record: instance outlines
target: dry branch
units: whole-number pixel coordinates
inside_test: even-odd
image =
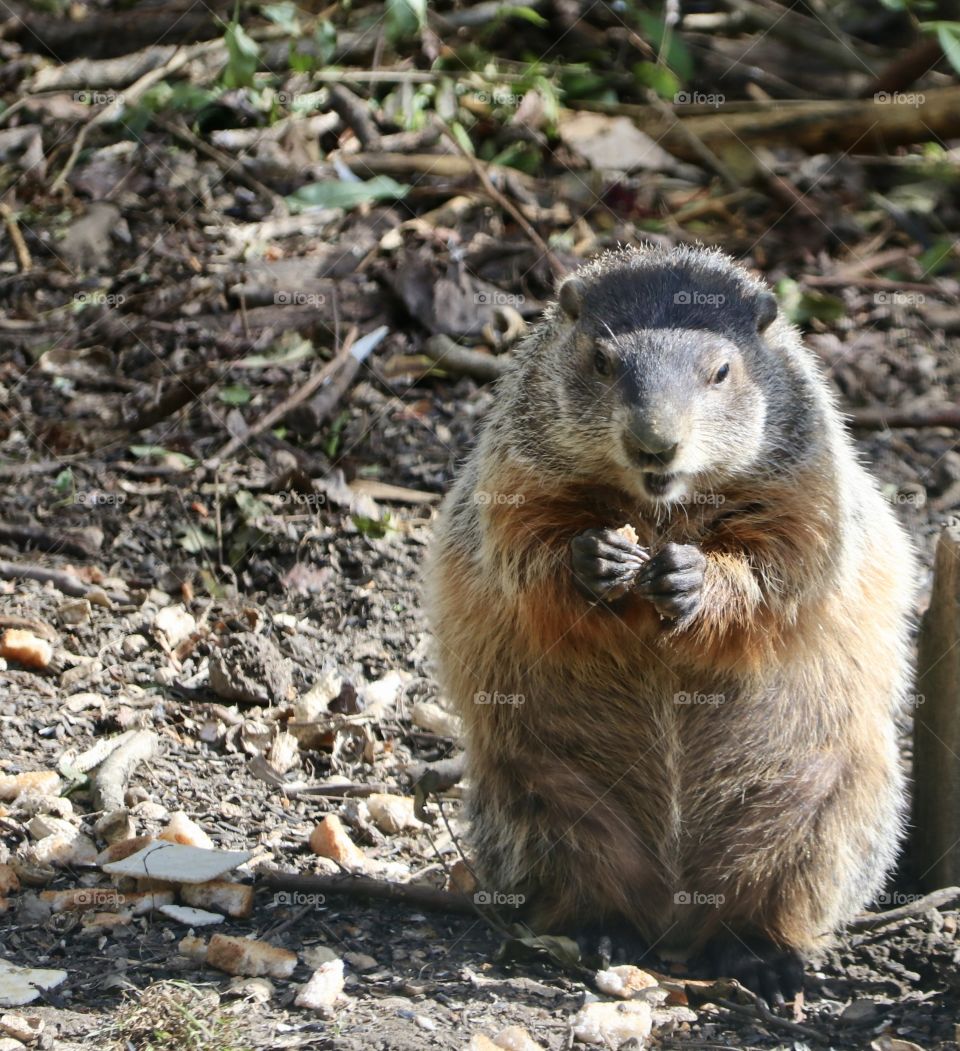
[[[952,887],[960,883],[960,526],[943,529],[937,546],[930,604],[922,622],[918,645],[918,672],[914,724],[913,860],[918,880],[925,888]]]
[[[447,336],[439,334],[429,338],[424,345],[425,355],[438,367],[451,374],[459,376],[468,376],[480,382],[488,382],[498,379],[506,369],[503,359],[458,345]]]
[[[67,573],[32,564],[17,564],[4,561],[0,561],[0,579],[8,580],[31,579],[44,583],[51,583],[63,593],[72,597],[85,597],[90,587],[78,578]]]
[[[744,148],[792,146],[810,154],[833,153],[885,153],[898,146],[960,136],[960,85],[925,91],[913,105],[863,100],[762,101],[728,106],[713,114],[679,115],[684,132],[690,132],[711,151],[722,154],[733,146]],[[699,158],[685,135],[652,107],[624,104],[581,103],[579,109],[628,115],[663,147],[681,159],[697,162]]]
[[[72,557],[88,559],[94,558],[98,553],[97,549],[81,535],[66,533],[61,534],[32,525],[0,522],[0,541],[32,547],[37,550],[49,553],[61,553]]]
[[[865,931],[872,930],[923,914],[933,909],[953,908],[960,902],[960,887],[948,887],[933,892],[894,909],[878,913],[869,913],[861,914],[848,925],[848,929],[856,931]]]
[[[158,736],[151,731],[141,730],[135,733],[116,748],[101,765],[93,780],[93,794],[95,809],[108,813],[121,809],[124,805],[124,796],[129,778],[137,765],[152,758],[158,747]]]
[[[261,877],[261,883],[272,890],[288,890],[311,894],[343,894],[359,897],[403,902],[418,907],[428,908],[449,912],[476,915],[477,907],[471,898],[459,892],[443,890],[422,885],[392,883],[361,876],[309,876],[279,873],[270,873]]]
[[[941,427],[960,428],[960,408],[953,406],[934,407],[901,410],[882,407],[874,407],[856,410],[851,413],[850,425],[856,429],[872,430],[896,428],[912,428]]]

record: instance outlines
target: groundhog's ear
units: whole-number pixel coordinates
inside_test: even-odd
[[[574,274],[564,280],[559,289],[558,296],[559,305],[565,314],[572,320],[577,320],[580,316],[583,299],[586,287],[583,281]]]
[[[756,319],[757,331],[762,334],[776,318],[778,313],[778,303],[774,294],[768,291],[762,291],[755,298],[753,304],[754,315]]]

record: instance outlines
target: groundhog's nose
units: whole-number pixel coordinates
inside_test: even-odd
[[[633,414],[628,427],[628,443],[634,452],[645,458],[649,458],[661,464],[668,464],[675,456],[679,446],[679,440],[671,431],[658,425],[658,423],[638,414]]]

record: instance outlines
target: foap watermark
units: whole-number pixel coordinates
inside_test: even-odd
[[[292,306],[323,307],[326,302],[326,296],[321,293],[312,293],[299,290],[279,290],[274,293],[273,301],[275,306]]]
[[[693,105],[718,108],[726,104],[726,96],[718,93],[704,93],[696,91],[682,91],[676,93],[673,100],[674,105]]]
[[[725,702],[725,695],[721,693],[677,692],[673,698],[675,704],[680,705],[699,706],[718,707]]]
[[[688,306],[723,306],[727,297],[721,293],[708,293],[696,290],[680,291],[675,293],[673,299],[675,305]]]
[[[93,306],[107,306],[112,307],[121,306],[126,300],[126,296],[120,293],[113,294],[95,290],[75,293],[73,299],[75,304],[82,307]]]
[[[299,108],[305,111],[315,108],[324,98],[322,91],[299,92],[282,89],[278,89],[273,92],[273,100],[278,104],[290,108]]]
[[[882,305],[902,307],[912,307],[925,305],[926,297],[923,293],[902,291],[888,291],[879,291],[874,294],[873,300],[876,305]]]
[[[726,499],[725,495],[718,493],[699,491],[694,491],[677,498],[676,503],[700,506],[719,506],[725,503]]]
[[[73,98],[75,102],[87,105],[109,105],[118,102],[125,104],[125,95],[112,91],[88,90],[83,90],[74,93]]]
[[[99,888],[86,888],[76,891],[73,900],[77,907],[101,907],[112,909],[127,903],[127,896],[115,889]]]
[[[93,507],[102,506],[120,506],[124,504],[127,498],[125,493],[110,493],[99,490],[79,490],[74,495],[73,504]]]
[[[913,904],[923,899],[924,895],[918,894],[909,894],[893,891],[879,894],[875,900],[875,904],[887,908],[894,908]]]
[[[497,89],[490,91],[478,91],[473,93],[475,98],[480,102],[488,105],[501,106],[506,106],[514,108],[519,107],[525,95]]]
[[[275,495],[280,504],[284,505],[290,504],[308,508],[318,508],[326,505],[328,499],[325,493],[316,492],[306,493],[291,490],[279,492]]]
[[[493,505],[497,506],[508,505],[519,505],[525,503],[525,496],[521,493],[511,493],[501,492],[479,491],[474,494],[474,500],[475,504],[483,506]]]
[[[904,700],[907,707],[912,708],[918,708],[926,703],[926,698],[925,694],[917,692],[911,692],[906,695]]]
[[[705,905],[717,908],[724,904],[725,898],[724,894],[714,893],[707,894],[695,891],[679,891],[674,894],[673,898],[674,904],[685,906],[701,906]]]
[[[308,893],[297,891],[280,891],[273,895],[273,905],[278,906],[295,907],[299,908],[308,907],[323,907],[326,903],[325,895],[317,893]]]
[[[525,696],[521,694],[513,694],[503,693],[496,691],[491,692],[481,691],[474,695],[474,703],[480,705],[503,706],[519,706],[525,704]]]
[[[925,506],[927,502],[927,495],[926,490],[922,489],[898,490],[892,493],[889,498],[890,502],[899,506],[910,506],[921,508]]]
[[[497,290],[485,290],[474,293],[474,301],[476,305],[507,307],[521,307],[526,301],[526,297],[521,294],[508,293]]]
[[[473,895],[474,904],[481,906],[499,906],[518,907],[524,904],[526,900],[525,895],[510,893],[510,894],[493,891],[484,890],[478,891]]]
[[[880,91],[874,94],[873,101],[878,104],[887,105],[900,105],[918,108],[925,104],[926,99],[924,94],[920,93],[909,93],[897,91],[893,92]]]

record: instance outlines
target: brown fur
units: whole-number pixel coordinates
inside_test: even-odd
[[[907,634],[913,571],[911,551],[891,512],[857,462],[812,358],[781,320],[766,339],[785,362],[776,375],[815,418],[807,446],[787,470],[757,469],[721,482],[716,503],[655,510],[632,492],[611,460],[608,485],[596,468],[604,453],[584,438],[585,472],[570,470],[567,446],[532,443],[529,427],[547,435],[570,421],[530,418],[530,383],[562,382],[542,366],[565,323],[554,313],[534,340],[527,365],[522,350],[485,432],[443,512],[427,581],[442,686],[465,721],[474,845],[482,876],[490,889],[527,895],[541,929],[569,929],[594,921],[626,919],[656,948],[688,955],[725,930],[803,951],[817,945],[874,895],[895,858],[903,811],[903,780],[895,745],[895,720],[909,677]],[[590,604],[573,585],[569,543],[587,529],[631,523],[654,554],[668,541],[697,545],[707,557],[701,609],[687,622],[664,625],[650,601],[631,593],[612,607]],[[522,697],[520,704],[477,703],[478,694]],[[682,703],[684,694],[717,699],[716,703]]]

